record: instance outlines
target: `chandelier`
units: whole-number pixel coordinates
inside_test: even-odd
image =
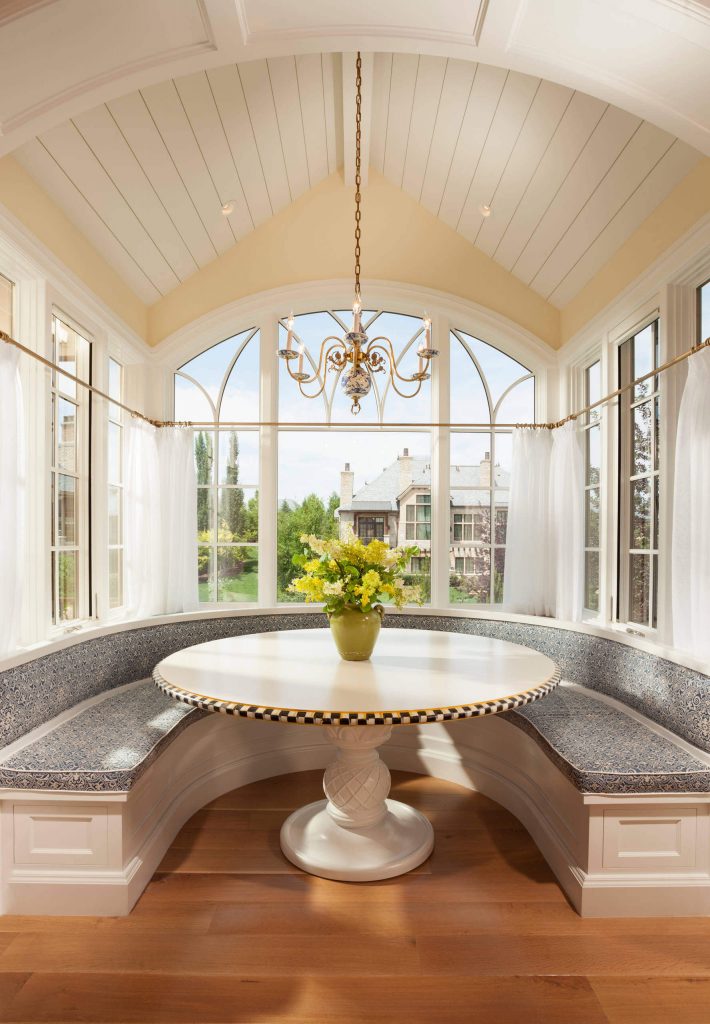
[[[423,336],[418,349],[418,369],[410,376],[400,375],[392,341],[383,335],[370,339],[363,329],[361,318],[362,304],[360,283],[361,229],[361,114],[362,66],[361,55],[358,50],[356,62],[355,198],[354,259],[354,277],[353,328],[341,338],[335,335],[328,336],[322,341],[318,362],[312,374],[304,371],[304,346],[301,341],[294,347],[294,318],[292,313],[287,320],[287,337],[286,348],[279,349],[278,355],[285,360],[289,375],[298,385],[302,395],[307,398],[318,398],[325,388],[328,369],[338,374],[343,391],[352,401],[351,412],[356,415],[360,410],[360,401],[370,393],[374,374],[388,372],[393,389],[403,398],[413,398],[420,393],[423,382],[430,378],[429,367],[431,359],[439,353],[431,347],[431,320],[425,315],[422,328]],[[402,384],[414,384],[415,388],[409,394],[399,389],[398,382]],[[303,388],[315,383],[319,385],[317,390],[309,393]],[[297,359],[296,369],[291,368]]]

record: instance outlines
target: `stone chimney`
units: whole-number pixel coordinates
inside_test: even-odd
[[[483,459],[480,464],[479,486],[487,488],[491,486],[491,463],[490,452],[486,451]]]
[[[400,495],[409,488],[412,482],[412,460],[408,448],[404,448],[402,456],[398,458],[399,466],[399,493]]]
[[[341,472],[340,487],[340,506],[347,509],[351,506],[353,497],[354,475],[350,468],[350,463],[345,463],[345,469]]]

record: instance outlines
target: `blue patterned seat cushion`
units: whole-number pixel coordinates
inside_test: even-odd
[[[21,789],[85,791],[128,791],[165,748],[188,726],[206,713],[174,701],[162,694],[150,680],[133,687],[111,694],[3,761],[0,754],[0,786]]]
[[[621,710],[598,699],[588,691],[563,685],[541,700],[506,714],[505,719],[531,736],[574,785],[583,793],[612,794],[639,793],[687,793],[710,792],[710,766]]]

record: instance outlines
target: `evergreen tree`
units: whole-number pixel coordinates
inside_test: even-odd
[[[239,449],[238,436],[236,432],[229,432],[229,443],[224,483],[232,486],[222,492],[221,513],[221,524],[230,535],[230,539],[237,540],[245,539],[245,510],[244,493],[242,489],[236,486],[239,481]]]
[[[198,532],[205,532],[210,529],[209,490],[213,458],[213,443],[211,434],[200,431],[195,438],[195,451],[196,473],[198,489],[197,504],[197,524]]]

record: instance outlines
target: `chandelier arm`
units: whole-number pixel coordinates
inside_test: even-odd
[[[421,390],[423,381],[421,380],[417,381],[417,387],[411,394],[407,394],[400,390],[397,386],[394,375],[390,368],[390,378],[393,389],[400,397],[407,399],[413,398],[417,396]],[[399,379],[406,380],[405,378],[401,378]]]
[[[325,345],[328,340],[335,340],[337,344],[341,345],[346,348],[342,340],[332,335],[331,338],[326,338],[321,347],[321,351],[318,366],[318,370],[309,378],[305,380],[299,380],[296,378],[301,394],[308,399],[314,399],[319,397],[325,389],[327,382],[327,362],[332,352],[337,346],[331,345],[325,355],[325,360],[323,360],[323,350]],[[306,393],[303,389],[304,385],[308,385],[317,379],[320,381],[320,387],[315,393],[311,394]],[[323,364],[323,370],[321,374],[321,364]]]
[[[390,365],[390,376],[394,379],[394,374],[402,383],[413,383],[417,380],[421,387],[421,380],[413,376],[407,377],[399,373],[396,367],[396,359],[391,341],[385,336],[378,336],[370,341],[364,349],[365,354],[369,355],[371,351],[379,350],[383,352],[388,356]],[[387,347],[377,343],[382,341],[386,342]]]
[[[304,384],[309,384],[320,378],[322,373],[325,387],[325,375],[327,371],[327,360],[332,350],[339,344],[347,353],[347,347],[344,341],[336,336],[327,336],[321,344],[318,363],[313,375],[304,380],[299,380],[298,376],[291,369],[290,363],[294,360],[287,360],[286,364],[289,374],[299,385]],[[331,341],[337,344],[330,346],[324,362],[324,351],[326,344]],[[311,397],[318,397],[316,395]]]

